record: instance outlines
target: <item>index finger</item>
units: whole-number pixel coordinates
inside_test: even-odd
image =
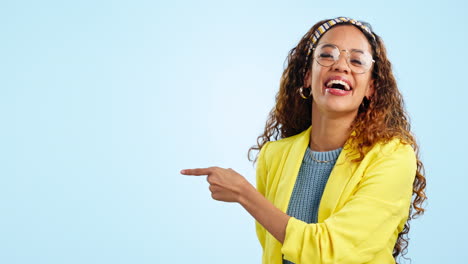
[[[181,172],[179,173],[186,175],[191,175],[195,176],[208,175],[211,173],[211,168],[197,168],[195,169],[187,169],[181,170]]]

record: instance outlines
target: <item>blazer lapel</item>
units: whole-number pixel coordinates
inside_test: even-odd
[[[352,148],[347,141],[329,177],[323,193],[319,207],[318,220],[320,222],[329,217],[336,209],[342,193],[358,165],[359,164],[350,161],[358,156],[356,153],[352,153]],[[311,126],[308,129],[295,136],[291,146],[286,152],[283,157],[284,161],[284,165],[280,173],[280,177],[275,201],[275,205],[284,212],[286,213],[292,193],[303,159],[306,149],[309,145],[310,140]]]
[[[309,145],[311,128],[310,126],[308,129],[295,136],[296,137],[293,142],[290,148],[287,152],[284,158],[286,159],[283,168],[281,172],[281,177],[279,182],[278,191],[279,189],[277,200],[277,206],[284,212],[288,211],[287,210],[292,193],[303,159],[306,149]]]
[[[358,157],[357,153],[353,152],[352,148],[348,141],[344,147],[338,158],[326,184],[320,203],[319,207],[318,218],[318,222],[322,222],[332,214],[336,211],[341,196],[345,188],[355,171],[359,163],[354,162],[350,161]]]

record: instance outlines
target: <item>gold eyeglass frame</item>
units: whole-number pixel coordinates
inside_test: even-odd
[[[356,73],[357,74],[364,74],[372,68],[372,64],[376,62],[375,61],[372,56],[371,54],[370,54],[366,51],[359,50],[360,51],[367,55],[371,58],[371,63],[370,63],[368,68],[363,72],[357,72],[352,69],[356,67],[357,66],[352,65],[350,61],[351,56],[350,52],[346,49],[340,49],[337,45],[330,43],[322,43],[311,49],[314,51],[313,59],[317,61],[317,63],[323,67],[331,67],[337,63],[341,54],[341,52],[346,52],[347,55],[346,60],[347,63],[352,72]],[[332,46],[337,49],[340,53],[340,55],[338,56],[338,60],[334,60],[333,64],[329,65],[324,65],[320,63],[317,57],[319,55],[315,54],[315,50],[319,47],[325,45],[327,45]],[[352,49],[351,52],[354,50],[358,50],[358,49]]]

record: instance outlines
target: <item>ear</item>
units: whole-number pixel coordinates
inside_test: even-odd
[[[366,91],[365,95],[369,100],[372,97],[375,91],[374,85],[374,81],[375,80],[371,79],[367,90]]]
[[[308,69],[304,77],[303,83],[304,83],[303,87],[306,88],[312,87],[311,86],[311,69]]]

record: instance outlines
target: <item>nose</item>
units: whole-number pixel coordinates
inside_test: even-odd
[[[341,50],[340,53],[340,55],[338,59],[332,67],[333,71],[343,72],[345,73],[349,73],[351,72],[351,68],[350,70],[347,60],[347,54],[346,50]]]

